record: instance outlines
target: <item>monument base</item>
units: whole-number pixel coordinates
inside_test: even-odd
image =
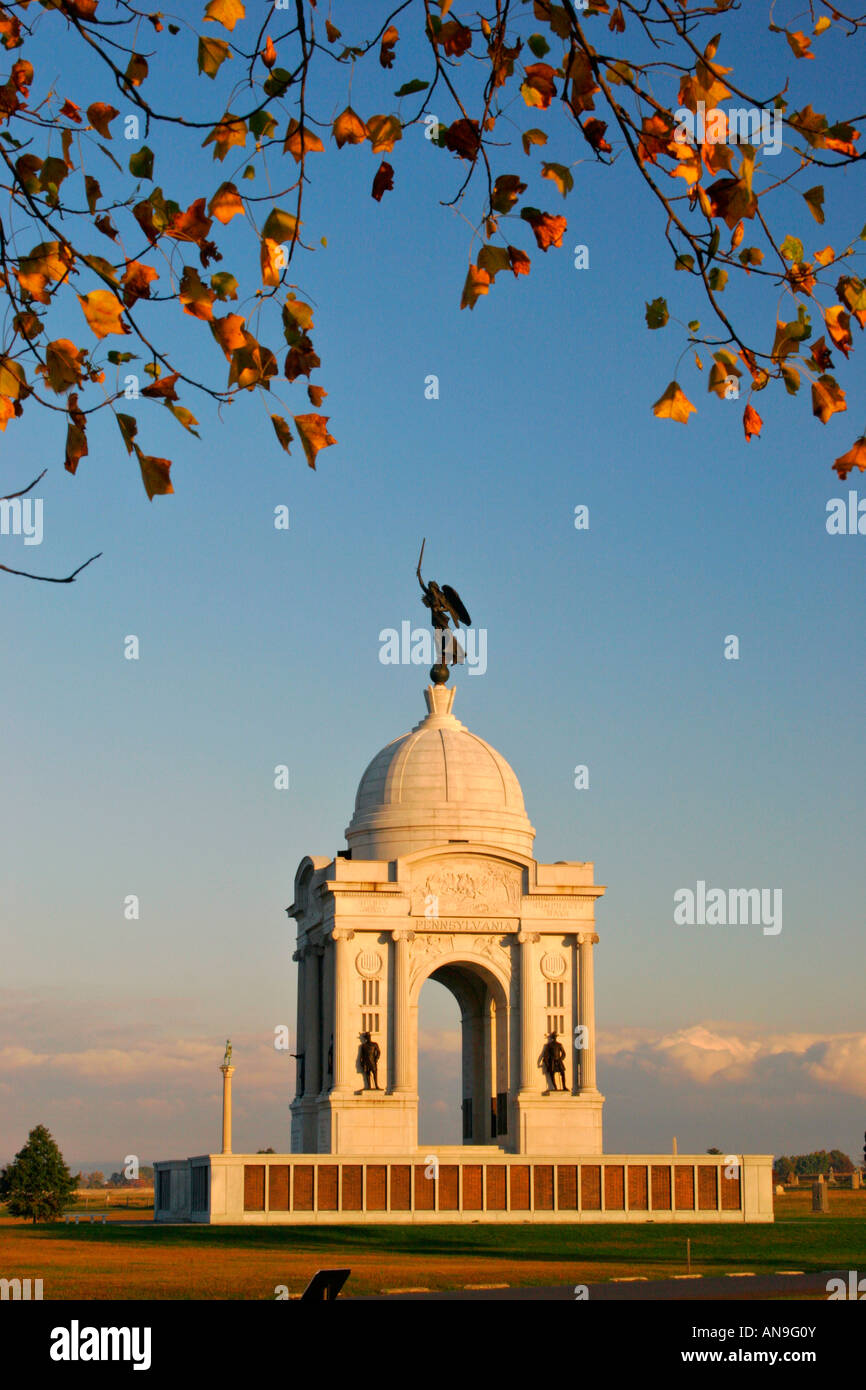
[[[710,1155],[506,1155],[491,1147],[431,1147],[384,1158],[379,1154],[208,1155],[155,1164],[155,1221],[233,1225],[268,1224],[593,1223],[768,1223],[774,1221],[772,1155],[728,1155],[721,1160]]]

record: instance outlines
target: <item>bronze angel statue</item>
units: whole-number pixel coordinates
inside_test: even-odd
[[[440,586],[434,581],[425,584],[421,575],[421,567],[426,539],[422,543],[416,574],[423,593],[423,603],[431,611],[431,621],[435,631],[436,662],[431,672],[432,679],[438,684],[444,683],[448,677],[447,661],[450,653],[451,666],[465,661],[465,652],[456,634],[451,632],[449,624],[453,621],[455,629],[459,629],[461,621],[467,627],[471,625],[471,618],[458,593],[448,584]]]

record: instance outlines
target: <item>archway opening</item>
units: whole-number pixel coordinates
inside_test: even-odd
[[[418,1145],[456,1145],[461,1143],[461,1015],[457,1000],[449,988],[435,979],[427,979],[422,987],[418,1007]]]
[[[508,1145],[508,1058],[509,1050],[506,994],[502,986],[491,971],[473,961],[451,961],[433,970],[422,988],[419,1003],[419,1143],[447,1143],[469,1145]],[[425,1032],[426,1012],[425,986],[431,984],[442,986],[457,1006],[457,1029]],[[438,1065],[433,1072],[440,1086],[449,1086],[452,1075],[457,1081],[456,1124],[445,1119],[447,1093],[439,1093],[425,1107],[422,1088],[430,1083],[430,1041],[438,1040]],[[433,1007],[441,1011],[445,1006],[437,990]],[[443,1124],[431,1125],[432,1114],[442,1115]]]

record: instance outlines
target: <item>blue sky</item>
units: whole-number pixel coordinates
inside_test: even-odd
[[[521,780],[540,859],[591,859],[608,892],[599,906],[596,990],[608,1151],[709,1147],[782,1152],[861,1145],[866,1077],[863,1017],[863,536],[828,536],[826,502],[866,483],[839,483],[829,464],[863,431],[861,344],[839,374],[850,408],[821,427],[807,401],[762,393],[763,438],[744,444],[740,402],[720,402],[684,358],[679,330],[646,331],[643,303],[664,294],[676,318],[705,317],[688,277],[672,273],[658,215],[627,159],[600,168],[557,127],[545,154],[575,166],[570,198],[535,179],[532,202],[569,218],[564,247],[587,245],[590,269],[576,271],[569,249],[539,253],[519,221],[510,237],[533,257],[530,277],[502,277],[472,312],[458,310],[472,234],[466,219],[438,205],[456,192],[464,167],[410,128],[394,152],[395,189],[376,205],[368,192],[380,155],[326,144],[304,202],[310,252],[291,277],[313,306],[333,446],[314,472],[276,447],[265,404],[251,396],[217,415],[203,398],[181,394],[201,422],[201,443],[147,401],[136,407],[145,449],[174,458],[175,495],[148,501],[112,423],[93,422],[90,455],[68,476],[56,421],[13,422],[2,437],[3,481],[17,488],[46,466],[43,545],[0,537],[3,563],[63,574],[99,549],[104,555],[68,588],[5,578],[0,630],[6,655],[0,1018],[0,1159],[15,1152],[34,1123],[47,1123],[72,1162],[201,1153],[218,1142],[218,1066],[227,1034],[236,1045],[236,1148],[288,1145],[289,1062],[270,1045],[275,1025],[294,1022],[293,926],[284,915],[300,858],[341,848],[359,777],[375,751],[421,717],[424,668],[379,663],[379,631],[424,618],[413,570],[423,535],[428,575],[455,585],[489,638],[486,674],[459,673],[455,714],[507,756]],[[424,988],[424,1142],[457,1137],[456,1005],[432,982]],[[701,879],[714,886],[782,889],[784,930],[675,925],[672,895]],[[787,225],[810,249],[846,245],[865,221],[858,171],[828,186],[828,224],[818,229],[798,194],[779,194]],[[831,34],[814,41],[819,60],[794,67],[790,101],[843,116],[836,97],[859,77],[855,46]],[[234,172],[155,132],[156,182],[183,204]],[[778,69],[785,38],[753,29],[746,63],[719,50],[747,88]],[[394,107],[389,91],[426,68],[356,74],[351,101],[363,115]],[[219,381],[224,368],[207,329],[171,311],[162,338],[186,346]],[[170,78],[154,76],[149,91],[167,102],[182,74],[194,101],[220,103],[180,38]],[[699,409],[686,426],[653,419],[650,406],[675,374]],[[768,335],[775,299],[751,281],[725,292]],[[256,241],[237,217],[226,235],[226,266],[254,276]],[[347,102],[347,71],[326,66],[318,114],[329,121]],[[95,81],[84,68],[57,89],[86,105]],[[281,393],[289,415],[309,408],[299,382]],[[273,767],[288,764],[291,789],[274,791]],[[511,111],[518,130],[539,122],[520,104]],[[575,505],[590,507],[590,529],[574,530]],[[589,766],[590,788],[574,790],[574,765]],[[140,660],[123,659],[126,635],[139,636]],[[726,635],[739,636],[740,660],[723,659]],[[135,893],[141,920],[125,922],[122,903]],[[290,507],[289,531],[273,529],[277,505]],[[424,398],[429,374],[439,377],[439,399]],[[519,150],[501,167],[534,168]],[[333,6],[348,38],[351,8]],[[83,336],[75,307],[64,330]]]

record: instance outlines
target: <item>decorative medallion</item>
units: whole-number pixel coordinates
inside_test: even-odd
[[[358,973],[365,978],[371,978],[377,975],[382,967],[382,958],[378,952],[369,950],[358,953],[355,964]]]
[[[541,970],[544,976],[549,980],[557,980],[565,974],[566,970],[566,962],[561,954],[547,953],[542,957],[541,964]]]

